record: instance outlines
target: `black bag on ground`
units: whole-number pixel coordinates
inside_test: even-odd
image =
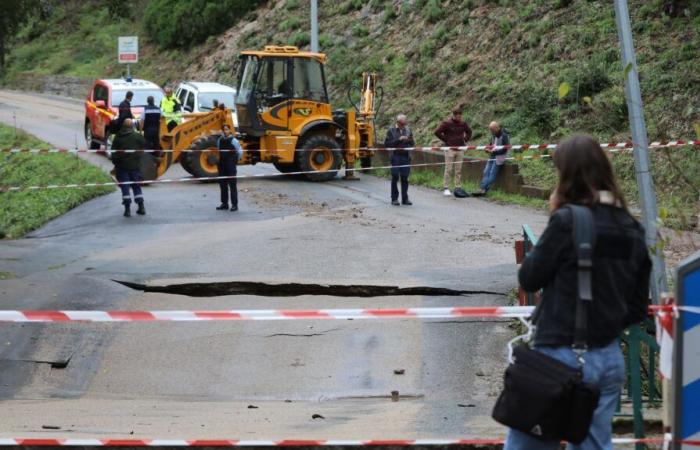
[[[543,440],[563,440],[576,444],[581,443],[587,436],[600,395],[599,388],[584,383],[582,371],[583,359],[579,358],[579,367],[575,368],[531,348],[526,344],[521,344],[513,350],[513,361],[505,371],[504,387],[493,410],[492,417],[501,424]],[[574,241],[577,249],[578,265],[578,298],[576,304],[575,334],[573,348],[580,355],[585,354],[587,326],[587,303],[592,301],[591,271],[593,250],[595,242],[595,232],[592,214],[588,208],[576,205],[567,205],[574,217]],[[533,315],[533,323],[536,323],[537,311]]]
[[[459,187],[454,190],[454,196],[458,198],[466,198],[470,196],[470,194],[465,191],[460,187]]]

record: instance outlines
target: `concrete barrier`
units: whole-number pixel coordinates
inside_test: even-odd
[[[508,193],[515,193],[535,198],[548,199],[551,191],[533,186],[525,185],[522,175],[519,174],[519,169],[516,163],[507,162],[500,172],[494,186]],[[477,183],[481,181],[482,175],[486,164],[486,160],[481,160],[465,157],[465,163],[462,167],[462,179],[468,181]],[[444,151],[421,150],[412,152],[412,164],[439,163],[444,162]],[[389,152],[380,151],[375,154],[373,161],[373,165],[378,166],[390,165],[390,157]],[[432,166],[419,167],[412,169],[418,171],[429,171],[441,176],[444,172],[444,165],[436,165]]]

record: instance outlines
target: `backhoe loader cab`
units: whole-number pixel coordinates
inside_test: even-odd
[[[276,132],[292,132],[300,123],[312,120],[332,120],[323,70],[325,55],[315,53],[299,52],[295,47],[266,47],[266,51],[256,52],[242,52],[239,73],[239,89],[236,102],[240,118],[239,131],[245,135],[258,136]]]

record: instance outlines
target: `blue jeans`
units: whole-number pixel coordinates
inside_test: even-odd
[[[120,187],[122,194],[122,205],[130,205],[132,200],[131,201],[130,189],[133,190],[134,199],[137,204],[143,203],[143,197],[141,185],[137,183],[132,184],[120,185]],[[118,182],[129,182],[142,181],[143,179],[139,170],[128,170],[116,168],[116,177]]]
[[[592,424],[587,437],[580,445],[567,444],[567,450],[612,450],[612,420],[625,378],[625,367],[619,340],[617,339],[606,347],[591,349],[584,355],[585,363],[583,367],[584,382],[598,386],[601,391],[601,395],[598,406],[595,411]],[[560,443],[556,441],[542,441],[516,430],[509,429],[504,450],[554,450],[560,448]],[[536,347],[537,350],[573,367],[577,366],[576,356],[570,347]]]
[[[496,159],[489,159],[487,162],[484,170],[480,188],[485,191],[488,191],[493,183],[495,182],[501,166],[497,164]]]

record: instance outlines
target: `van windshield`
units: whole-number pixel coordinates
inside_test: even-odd
[[[147,105],[147,96],[153,96],[155,101],[155,105],[159,106],[164,94],[159,90],[138,89],[140,90],[132,90],[134,96],[131,102],[131,107],[143,107]],[[128,90],[113,90],[112,95],[112,107],[118,107],[120,103],[124,100]]]
[[[213,107],[214,100],[217,100],[219,105],[223,104],[226,108],[231,109],[235,109],[235,92],[208,93],[200,93],[198,96],[198,111],[209,111],[213,110],[214,106]]]

